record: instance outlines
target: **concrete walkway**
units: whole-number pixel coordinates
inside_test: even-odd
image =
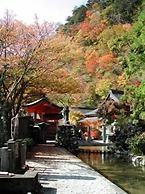
[[[35,147],[33,153],[30,155],[28,154],[26,163],[30,168],[32,170],[38,171],[39,180],[42,186],[40,193],[43,194],[99,194],[126,194],[126,192],[121,189],[107,179],[91,168],[84,163],[79,159],[64,149],[50,144],[43,145],[39,145]]]

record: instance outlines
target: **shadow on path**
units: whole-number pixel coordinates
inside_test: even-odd
[[[40,174],[40,180],[43,181],[47,180],[52,181],[57,181],[62,179],[67,180],[88,180],[86,181],[90,180],[94,180],[97,178],[86,176],[77,176],[73,175],[75,176],[69,175],[71,176],[67,175],[45,175],[43,173],[42,178]]]
[[[57,193],[57,189],[56,188],[52,188],[42,187],[41,192],[40,190],[40,194],[56,194]]]

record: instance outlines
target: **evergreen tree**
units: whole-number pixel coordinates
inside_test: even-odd
[[[69,32],[69,30],[72,25],[76,25],[84,21],[86,17],[86,15],[87,7],[83,5],[79,6],[81,7],[76,7],[74,8],[72,16],[70,16],[67,18],[67,22],[64,27],[64,31],[67,32]]]
[[[142,4],[143,0],[120,0],[105,0],[107,1],[102,1],[102,4],[104,8],[105,13],[106,11],[106,16],[107,16],[111,24],[126,23],[132,23],[134,21],[134,17],[138,14]]]

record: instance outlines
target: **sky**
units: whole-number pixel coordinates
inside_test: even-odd
[[[73,10],[75,6],[86,5],[84,4],[88,1],[86,0],[0,0],[0,18],[3,18],[6,11],[7,10],[12,11],[12,12],[17,20],[21,21],[26,24],[33,24],[35,20],[35,15],[37,15],[38,19],[38,20],[40,23],[44,21],[44,20],[50,22],[59,22],[63,24],[67,21],[66,20],[67,17],[72,15],[72,10]]]

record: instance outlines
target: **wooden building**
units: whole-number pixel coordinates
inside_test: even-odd
[[[58,121],[63,118],[62,112],[63,108],[64,107],[57,106],[57,105],[52,103],[46,98],[42,98],[30,103],[29,103],[25,105],[26,111],[29,116],[32,116],[34,121],[35,125],[40,125],[41,123],[45,123],[45,127],[46,125],[47,127],[45,135],[45,139],[48,140],[54,140],[55,138],[56,133],[57,129]]]

